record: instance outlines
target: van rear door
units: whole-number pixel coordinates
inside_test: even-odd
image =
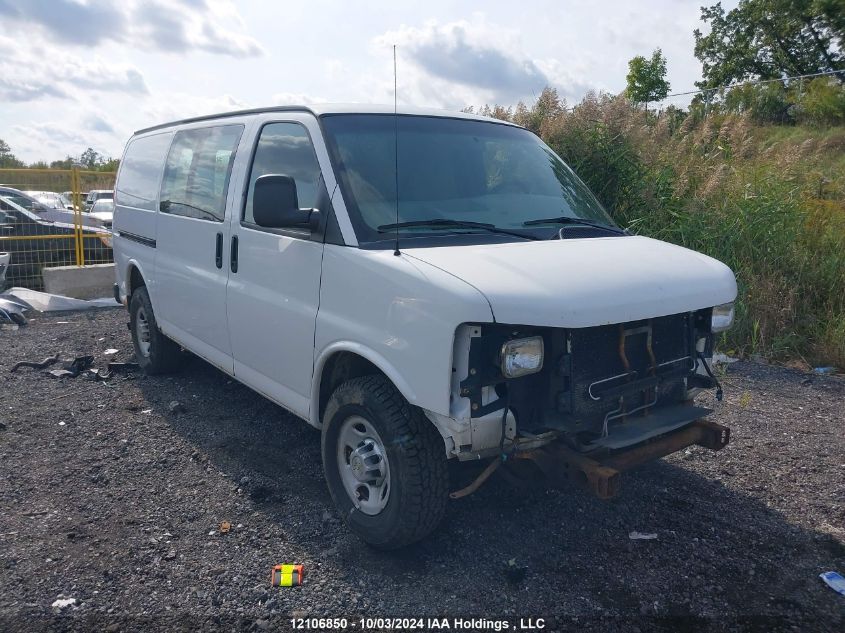
[[[182,129],[174,136],[166,161],[159,202],[155,275],[157,302],[155,306],[158,322],[165,334],[230,374],[233,368],[226,313],[226,287],[229,270],[224,264],[230,233],[227,210],[235,206],[229,187],[238,146],[245,127],[242,122]]]

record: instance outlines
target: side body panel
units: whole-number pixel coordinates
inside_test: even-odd
[[[395,256],[391,250],[374,251],[326,244],[324,253],[320,308],[317,318],[315,345],[315,384],[312,390],[311,424],[320,425],[316,403],[321,369],[332,354],[341,351],[350,351],[365,357],[381,369],[394,383],[410,403],[443,415],[449,415],[454,334],[460,324],[466,322],[488,322],[493,320],[489,304],[478,291],[463,281],[443,271],[405,255]]]

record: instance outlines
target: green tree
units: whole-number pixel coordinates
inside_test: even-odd
[[[0,138],[0,168],[21,168],[26,165],[13,154],[9,145]]]
[[[87,169],[90,170],[95,170],[103,162],[103,158],[97,151],[90,147],[89,147],[79,156],[79,163]]]
[[[668,94],[671,86],[666,79],[667,69],[667,62],[660,48],[656,48],[649,60],[642,56],[636,56],[629,61],[629,71],[627,77],[626,95],[633,103],[644,103],[647,107],[649,102],[663,100]]]
[[[711,88],[749,79],[769,79],[831,71],[842,71],[838,76],[845,81],[845,54],[841,48],[845,38],[845,12],[842,0],[741,0],[738,7],[726,13],[719,2],[712,6],[701,8],[701,19],[709,24],[710,32],[706,35],[695,29],[695,54],[702,64],[702,81],[696,83],[701,88]]]

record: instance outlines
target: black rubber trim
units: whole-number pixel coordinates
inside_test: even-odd
[[[144,245],[152,248],[156,248],[156,241],[155,239],[124,231],[120,231],[116,233],[119,236],[127,239]]]

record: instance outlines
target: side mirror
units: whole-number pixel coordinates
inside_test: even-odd
[[[313,231],[319,229],[320,219],[320,212],[316,209],[300,209],[294,178],[286,175],[268,174],[258,178],[255,183],[253,197],[253,216],[256,224],[268,228],[306,228]]]

